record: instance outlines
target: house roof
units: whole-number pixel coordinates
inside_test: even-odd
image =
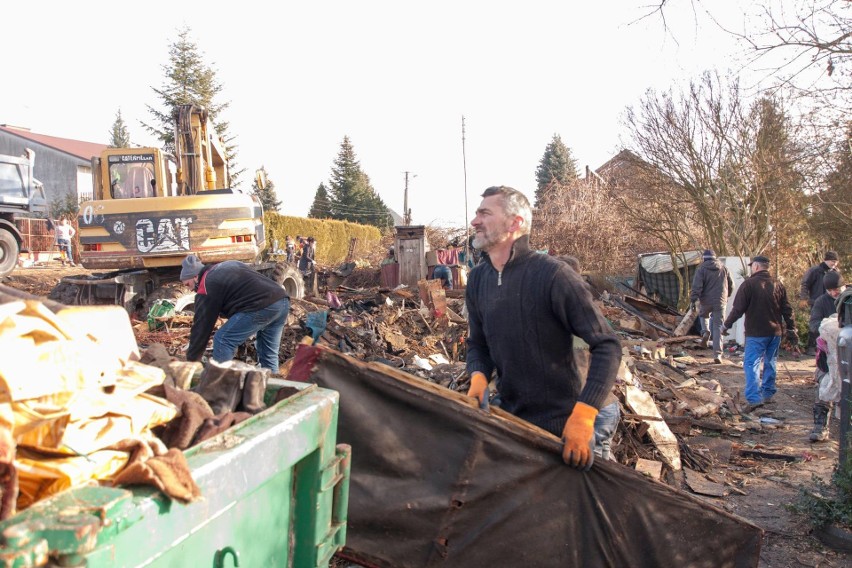
[[[0,130],[19,137],[36,142],[43,145],[66,153],[85,161],[89,161],[94,156],[99,156],[103,150],[107,148],[108,145],[63,138],[42,134],[34,133],[26,129],[5,125],[0,125]]]

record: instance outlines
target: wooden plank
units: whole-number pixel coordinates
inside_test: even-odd
[[[685,479],[687,485],[693,492],[698,494],[716,497],[723,497],[729,494],[729,489],[725,486],[721,484],[712,482],[706,479],[703,474],[688,469],[684,469]]]
[[[695,308],[690,307],[675,329],[673,333],[675,337],[683,336],[692,326],[696,319],[697,319],[701,303],[697,302]]]
[[[643,425],[648,425],[647,433],[657,448],[664,462],[675,471],[681,470],[681,462],[677,439],[663,420],[654,420],[652,421],[643,421]],[[656,405],[649,393],[631,385],[626,385],[625,396],[627,406],[636,414],[645,415],[662,418]]]
[[[649,460],[639,457],[635,466],[635,470],[640,473],[655,480],[661,480],[663,463],[655,460]]]

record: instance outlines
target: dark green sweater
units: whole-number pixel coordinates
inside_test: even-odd
[[[496,367],[502,408],[519,417],[559,436],[577,400],[599,409],[612,389],[621,358],[621,348],[619,340],[593,302],[590,292],[580,277],[566,264],[554,258],[531,251],[525,235],[515,242],[510,259],[499,273],[487,259],[471,271],[466,290],[466,301],[469,314],[469,331],[466,366],[468,372],[481,371],[488,377]],[[587,381],[582,385],[573,356],[572,335],[580,337],[590,346],[591,360]]]

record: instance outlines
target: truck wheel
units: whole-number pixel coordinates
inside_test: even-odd
[[[297,299],[302,299],[304,296],[305,284],[301,273],[295,266],[285,263],[277,263],[272,270],[269,277],[284,288],[290,298]]]
[[[144,317],[146,317],[150,310],[157,301],[161,299],[169,300],[175,305],[175,312],[188,311],[190,312],[194,311],[195,292],[189,292],[187,288],[180,282],[171,282],[156,289],[149,295],[145,303]]]
[[[12,234],[6,230],[0,230],[0,277],[4,277],[13,271],[17,263],[19,252],[19,246],[18,242]]]

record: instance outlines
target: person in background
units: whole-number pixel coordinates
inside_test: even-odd
[[[614,393],[610,391],[594,421],[594,455],[607,461],[613,459],[611,451],[612,440],[617,430],[621,415],[620,405]],[[590,361],[589,348],[588,344],[577,336],[573,336],[574,357],[582,382],[585,383]],[[577,257],[569,255],[562,255],[557,258],[570,266],[576,273],[582,277],[581,263]],[[587,283],[590,293],[594,293],[592,287]]]
[[[314,236],[313,238],[312,236],[307,238],[303,247],[302,255],[301,255],[299,263],[299,270],[306,275],[312,273],[314,268],[316,248]]]
[[[291,236],[287,235],[285,239],[286,262],[292,264],[295,258],[295,242]]]
[[[501,408],[561,438],[563,442],[562,460],[571,466],[588,470],[594,462],[594,421],[614,384],[622,353],[620,341],[594,303],[591,294],[582,279],[564,262],[532,250],[529,243],[532,215],[529,201],[523,193],[505,185],[486,188],[472,224],[475,232],[474,246],[488,255],[471,272],[466,291],[466,306],[469,317],[466,368],[471,377],[468,395],[483,403],[491,375],[496,370],[498,375]],[[583,385],[574,360],[573,336],[578,336],[589,345],[590,361],[588,375]]]
[[[774,279],[768,271],[770,264],[769,258],[764,256],[755,256],[750,263],[751,274],[738,289],[731,312],[724,322],[721,331],[723,336],[740,317],[745,316],[745,346],[743,363],[745,378],[745,397],[748,404],[745,410],[749,412],[760,406],[771,402],[776,392],[777,356],[785,323],[787,339],[794,345],[798,344],[798,336],[784,285]],[[760,372],[761,362],[763,366],[762,376]]]
[[[838,253],[832,250],[828,250],[824,255],[824,261],[809,268],[803,277],[801,283],[799,295],[799,309],[810,309],[818,298],[825,293],[824,278],[827,273],[838,271],[839,258]],[[816,336],[809,333],[806,349],[807,355],[814,355],[815,347]]]
[[[393,246],[390,246],[388,250],[387,256],[381,261],[380,265],[383,266],[389,264],[393,264],[397,262],[395,255],[395,250]]]
[[[702,255],[703,262],[696,271],[694,276],[690,295],[691,307],[695,308],[696,302],[700,303],[700,316],[703,330],[701,347],[706,349],[711,338],[715,364],[721,364],[723,355],[722,346],[722,338],[720,331],[729,295],[733,287],[733,283],[727,268],[717,259],[713,250],[705,249]]]
[[[71,242],[76,232],[74,228],[70,224],[67,218],[62,218],[59,224],[55,226],[55,239],[60,251],[62,266],[65,266],[67,260],[72,267],[76,266],[73,260],[73,255]]]
[[[205,266],[196,255],[189,255],[183,261],[180,276],[182,283],[196,291],[194,314],[186,356],[187,361],[200,361],[218,318],[222,317],[228,319],[216,332],[213,339],[212,359],[221,364],[233,360],[240,345],[250,338],[256,336],[255,343],[259,365],[275,373],[279,371],[279,353],[282,334],[290,309],[289,297],[285,289],[271,279],[238,261],[228,261]]]
[[[436,265],[433,271],[432,279],[440,279],[445,290],[453,290],[453,277],[451,267],[446,265]]]
[[[830,368],[836,366],[837,358],[834,354],[839,333],[839,327],[834,317],[837,313],[836,301],[846,288],[841,274],[829,270],[824,277],[825,293],[814,302],[809,323],[809,333],[816,338],[816,360],[815,381],[817,385],[816,400],[813,408],[814,426],[808,440],[814,442],[828,441],[829,435],[828,423],[834,403],[839,401],[839,370]],[[823,331],[831,335],[823,338]]]

